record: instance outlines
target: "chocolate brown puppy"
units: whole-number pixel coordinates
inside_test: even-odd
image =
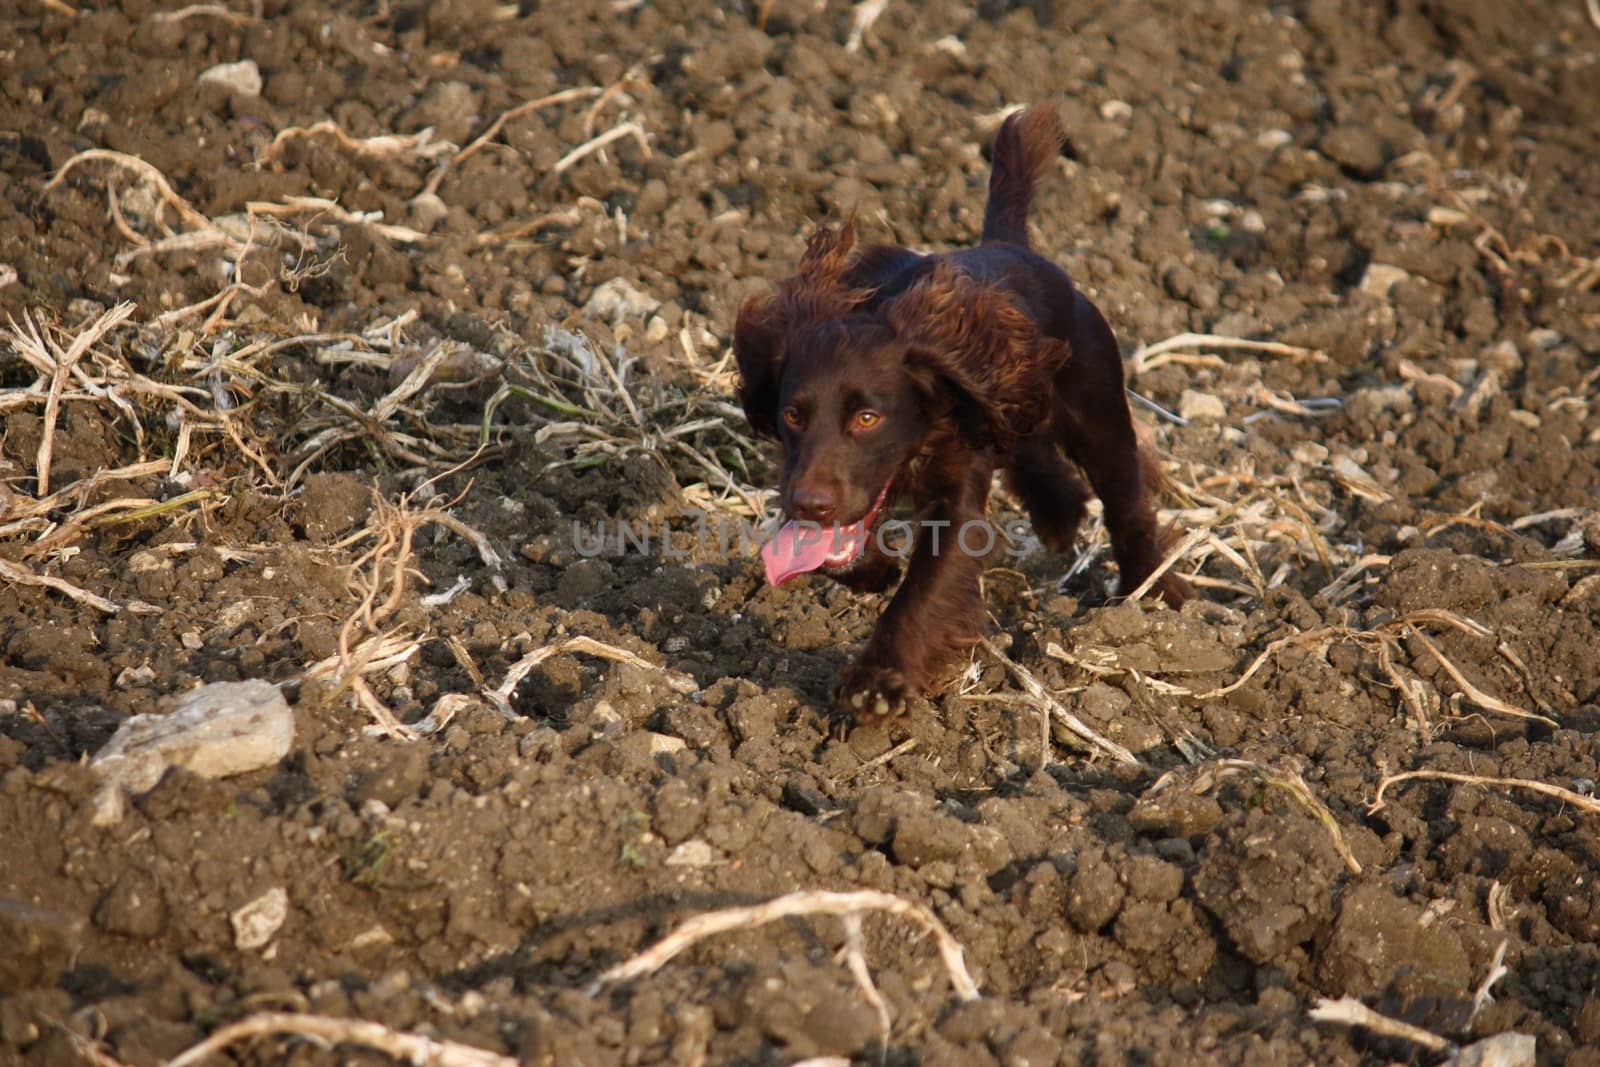
[[[1059,153],[1064,139],[1055,107],[1042,104],[1008,117],[996,136],[981,244],[930,256],[892,245],[857,246],[853,222],[818,228],[809,238],[798,272],[742,305],[733,337],[743,407],[754,430],[782,444],[781,503],[789,521],[763,549],[768,579],[775,583],[815,571],[860,591],[887,589],[901,569],[877,534],[890,503],[909,497],[920,521],[902,582],[857,663],[844,672],[837,693],[839,707],[858,718],[893,716],[978,638],[984,613],[978,582],[984,559],[956,536],[968,523],[984,521],[993,473],[1003,468],[1043,542],[1060,551],[1073,542],[1091,489],[1101,499],[1124,594],[1139,586],[1160,563],[1167,539],[1152,505],[1153,470],[1137,445],[1117,342],[1103,315],[1076,290],[1065,271],[1028,247],[1027,216],[1037,183]],[[1154,587],[1174,606],[1188,597],[1187,584],[1169,572]]]

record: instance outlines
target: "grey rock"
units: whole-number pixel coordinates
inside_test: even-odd
[[[138,794],[153,788],[169,767],[180,766],[205,777],[220,778],[269,766],[284,758],[291,749],[294,731],[293,713],[276,686],[262,680],[210,684],[184,694],[169,714],[140,714],[128,719],[96,756],[91,765],[103,778]]]

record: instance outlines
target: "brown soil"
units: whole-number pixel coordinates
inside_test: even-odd
[[[1540,1063],[1600,1064],[1600,815],[1527,789],[1412,779],[1367,810],[1382,775],[1419,768],[1534,781],[1593,796],[1600,745],[1600,243],[1600,33],[1577,2],[1234,3],[892,2],[853,54],[849,4],[743,3],[261,2],[259,19],[125,0],[11,5],[0,19],[0,305],[19,325],[0,349],[0,561],[111,600],[115,613],[26,581],[0,581],[0,1061],[159,1064],[221,1025],[266,1010],[350,1016],[549,1064],[785,1064],[823,1054],[889,1064],[1360,1063],[1417,1057],[1414,1046],[1307,1020],[1316,998],[1349,995],[1461,1042],[1510,1029],[1536,1036]],[[1140,364],[1133,386],[1190,422],[1155,421],[1180,526],[1213,530],[1185,559],[1205,595],[1182,611],[1109,602],[1104,538],[1086,539],[1092,565],[1036,551],[988,573],[992,633],[1073,713],[1141,758],[1132,768],[1040,740],[1038,712],[991,656],[893,730],[830,736],[825,696],[881,606],[809,580],[766,589],[752,560],[702,540],[687,554],[575,550],[572,527],[632,518],[694,541],[692,507],[741,502],[676,440],[755,487],[770,465],[727,406],[730,313],[750,285],[788,272],[812,221],[855,206],[870,235],[935,248],[972,240],[981,214],[986,141],[998,109],[1051,94],[1062,97],[1072,154],[1043,190],[1034,230],[1136,347],[1189,330],[1303,346],[1323,358],[1213,348]],[[92,755],[123,720],[200,681],[278,680],[297,709],[295,751],[281,766],[218,782],[175,770],[111,824],[97,825]],[[882,889],[931,907],[961,943],[984,997],[959,1004],[929,942],[897,918],[866,918],[866,957],[893,1020],[887,1033],[843,962],[837,919],[797,920],[709,940],[650,976],[591,995],[594,976],[698,913],[806,889]],[[363,593],[409,567],[401,599],[348,631],[421,642],[406,662],[364,673],[372,697],[408,724],[499,683],[523,655],[581,635],[644,658],[630,665],[570,647],[539,662],[500,711],[478,698],[419,741],[386,737],[328,667]],[[24,358],[25,313],[64,348],[120,300],[135,310],[85,354],[57,415],[45,409],[51,376]],[[501,577],[457,530],[426,523],[403,554],[363,560],[380,536],[445,505],[507,558]],[[267,948],[239,950],[229,915],[275,886],[288,891],[288,918]],[[234,1046],[238,1063],[334,1064],[363,1054],[277,1037]],[[1297,772],[1333,817],[1360,875],[1310,806],[1271,782]],[[197,79],[240,59],[258,64],[259,96]],[[564,89],[611,88],[516,111],[483,147],[454,158],[506,110]],[[94,148],[144,160],[191,208],[185,215],[132,163],[77,155]],[[1472,999],[1503,942],[1508,972],[1474,1017]],[[442,359],[415,394],[379,405],[431,353]],[[626,121],[629,134],[562,167],[567,152]],[[340,142],[321,122],[357,139],[432,131],[426,142]],[[231,224],[231,244],[168,240]],[[35,476],[50,433],[50,507]]]

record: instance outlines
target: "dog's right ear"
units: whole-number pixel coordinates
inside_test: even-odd
[[[774,439],[778,438],[777,421],[778,394],[783,355],[781,348],[784,324],[777,300],[771,292],[748,297],[741,306],[734,328],[733,347],[740,377],[739,398],[751,427],[757,435]]]
[[[890,328],[906,343],[906,367],[917,382],[939,382],[968,414],[964,421],[972,431],[1005,452],[1044,416],[1052,377],[1072,352],[1066,343],[1041,336],[1035,323],[1001,290],[942,263],[883,307],[883,316]]]

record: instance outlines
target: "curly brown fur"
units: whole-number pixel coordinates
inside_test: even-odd
[[[981,409],[992,444],[1002,451],[1010,449],[1019,434],[1046,414],[1049,396],[1039,383],[1049,380],[1072,355],[1068,343],[1041,335],[1037,324],[1000,290],[960,271],[949,262],[937,263],[930,274],[884,306],[881,313],[893,331],[909,345],[908,362],[930,368]]]
[[[821,225],[809,236],[798,273],[773,285],[769,291],[745,299],[735,323],[734,348],[740,373],[740,399],[754,429],[764,436],[777,437],[775,388],[782,370],[784,334],[806,322],[820,322],[843,317],[865,302],[871,293],[845,285],[840,278],[854,260],[855,227],[853,217],[836,226]]]
[[[1168,537],[1158,524],[1152,499],[1156,475],[1138,441],[1125,398],[1120,353],[1109,325],[1060,268],[1027,248],[1027,215],[1035,187],[1064,142],[1054,108],[1046,104],[1009,117],[997,134],[982,244],[933,256],[886,244],[857,248],[853,220],[813,232],[797,273],[744,302],[733,334],[742,403],[754,430],[782,441],[781,503],[792,521],[873,532],[889,502],[908,497],[921,523],[903,580],[856,664],[844,672],[838,692],[840,707],[858,719],[895,715],[979,636],[983,609],[978,582],[984,560],[956,539],[964,523],[984,520],[993,473],[1003,468],[1044,542],[1061,551],[1073,542],[1091,489],[1101,498],[1124,593],[1140,585],[1160,563]],[[885,590],[900,569],[875,536],[856,552],[805,564],[857,590]],[[1174,606],[1190,594],[1182,580],[1169,572],[1155,587]]]

